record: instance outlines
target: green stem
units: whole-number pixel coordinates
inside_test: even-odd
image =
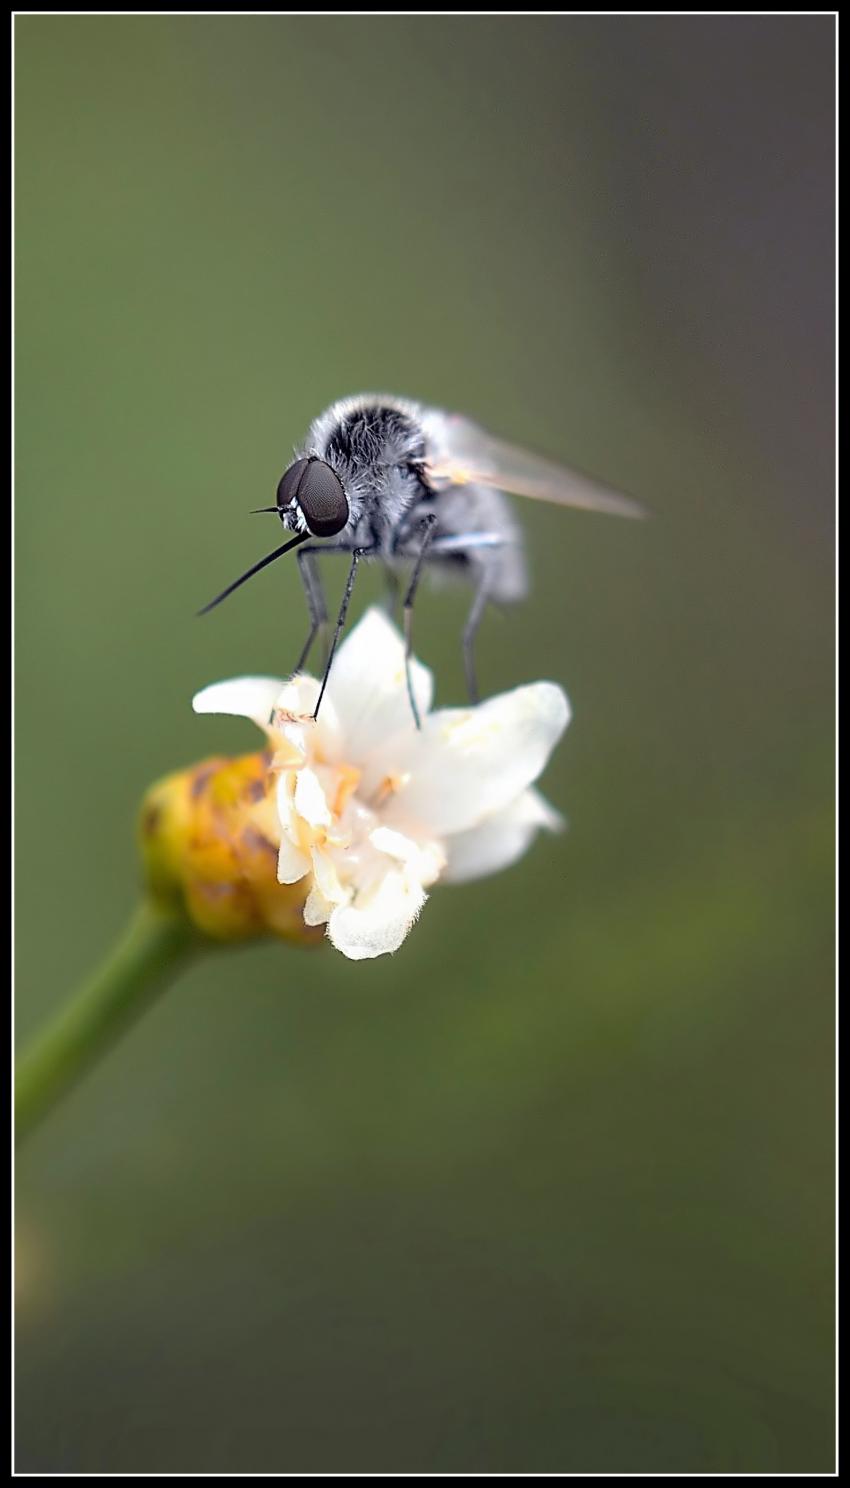
[[[64,1006],[16,1063],[16,1139],[20,1142],[113,1040],[141,1014],[204,943],[187,921],[144,901],[137,909],[120,940],[91,980]]]

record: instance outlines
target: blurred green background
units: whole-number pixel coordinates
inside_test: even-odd
[[[17,662],[18,1038],[25,1039],[107,949],[136,900],[132,817],[148,781],[212,751],[254,747],[247,724],[191,716],[192,691],[232,673],[286,671],[304,638],[297,574],[274,568],[202,623],[192,612],[270,544],[247,510],[266,503],[310,418],[341,394],[382,387],[466,411],[505,436],[592,470],[647,502],[654,516],[642,526],[525,504],[535,597],[520,610],[488,618],[478,651],[484,691],[551,676],[569,690],[575,718],[543,785],[572,825],[501,877],[435,895],[398,956],[361,965],[269,944],[198,965],[50,1120],[18,1157],[18,1470],[35,1471],[828,1471],[832,1465],[833,25],[831,18],[51,18],[17,19]],[[446,703],[460,699],[462,593],[424,596],[417,639]],[[358,613],[381,588],[369,573],[353,605]]]

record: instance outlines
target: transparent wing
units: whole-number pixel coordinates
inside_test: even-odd
[[[481,484],[515,494],[566,506],[634,518],[645,516],[645,510],[640,504],[582,474],[499,440],[460,415],[435,412],[428,421],[428,474],[435,485]]]

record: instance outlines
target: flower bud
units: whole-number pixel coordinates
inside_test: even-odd
[[[216,941],[240,941],[269,933],[303,945],[320,943],[324,927],[305,925],[303,913],[308,887],[305,883],[279,884],[277,870],[281,836],[270,750],[232,758],[214,757],[163,778],[147,791],[142,804],[139,826],[140,845],[148,890],[158,903],[182,910],[199,930]]]

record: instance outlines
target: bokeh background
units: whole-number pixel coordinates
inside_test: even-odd
[[[485,691],[552,676],[569,690],[575,720],[543,783],[572,826],[500,878],[435,895],[398,956],[364,965],[267,944],[196,967],[30,1141],[18,1158],[18,1469],[31,1471],[826,1471],[832,1466],[833,24],[831,18],[51,18],[17,19],[17,660],[18,1038],[26,1038],[106,950],[136,900],[132,818],[148,781],[210,752],[253,746],[246,724],[191,716],[192,691],[231,673],[285,671],[304,636],[297,574],[273,568],[203,623],[192,612],[269,544],[247,509],[266,503],[307,421],[337,395],[379,387],[465,410],[505,436],[594,471],[652,507],[642,526],[541,507],[522,509],[536,583],[532,602],[485,624],[478,653]],[[417,635],[445,703],[461,698],[461,593],[425,595]],[[370,574],[354,601],[358,613],[380,589]]]

